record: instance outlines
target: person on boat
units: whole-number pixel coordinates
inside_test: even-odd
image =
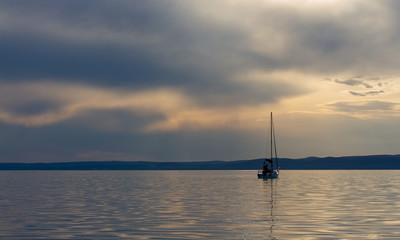
[[[263,170],[262,174],[265,176],[267,174],[271,175],[272,172],[268,165],[269,160],[270,161],[269,159],[265,159],[264,165],[263,166]]]

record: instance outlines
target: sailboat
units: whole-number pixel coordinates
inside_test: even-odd
[[[264,159],[263,168],[262,170],[259,170],[257,176],[262,179],[271,179],[278,178],[279,174],[279,167],[276,146],[275,134],[272,111],[270,117],[270,158],[266,158]]]

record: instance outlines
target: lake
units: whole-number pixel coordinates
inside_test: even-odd
[[[400,239],[400,171],[355,171],[286,171],[282,170],[279,179],[269,180],[256,179],[256,171],[0,171],[0,239],[6,239]]]

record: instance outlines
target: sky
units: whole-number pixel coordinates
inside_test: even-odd
[[[250,159],[265,157],[270,112],[274,113],[278,156],[291,158],[383,154],[398,154],[400,147],[400,2],[396,0],[200,0],[115,0],[111,1],[99,0],[1,0],[0,5],[0,162],[49,162],[72,161],[189,161]]]

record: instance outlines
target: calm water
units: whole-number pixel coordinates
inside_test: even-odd
[[[400,239],[400,171],[281,171],[280,180],[260,180],[256,178],[256,171],[0,171],[0,239]]]

